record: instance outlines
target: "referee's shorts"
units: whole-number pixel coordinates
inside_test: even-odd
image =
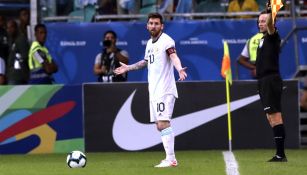
[[[269,75],[261,78],[261,79],[258,80],[258,90],[260,97],[265,113],[270,114],[281,112],[281,99],[283,87],[283,82],[280,76],[281,75],[275,74],[271,75]]]

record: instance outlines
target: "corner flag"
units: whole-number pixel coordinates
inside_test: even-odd
[[[224,46],[224,54],[222,62],[221,75],[225,78],[226,88],[226,94],[227,106],[228,116],[227,114],[228,122],[228,129],[229,147],[229,151],[232,151],[232,132],[231,123],[230,98],[230,90],[229,85],[233,84],[232,83],[232,78],[231,65],[229,51],[228,45],[226,41],[223,42]]]
[[[272,15],[273,25],[274,23],[275,18],[277,14],[277,13],[283,6],[282,0],[270,0],[271,5]]]
[[[224,78],[230,83],[228,84],[232,84],[232,80],[231,63],[230,58],[228,45],[226,41],[224,41],[224,54],[222,62],[221,74],[223,78]]]

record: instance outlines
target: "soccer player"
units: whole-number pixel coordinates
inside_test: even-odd
[[[286,162],[287,160],[284,150],[285,132],[281,111],[281,99],[283,84],[280,74],[279,68],[279,64],[280,42],[281,42],[279,34],[272,19],[271,8],[268,2],[265,14],[261,13],[258,19],[259,27],[264,29],[264,36],[260,41],[259,46],[257,51],[256,66],[256,72],[258,80],[258,90],[263,107],[270,125],[273,130],[276,149],[276,155],[268,162]]]
[[[178,96],[173,70],[173,65],[179,73],[179,80],[182,81],[187,77],[186,68],[182,68],[181,62],[176,53],[175,44],[173,39],[162,31],[164,27],[162,16],[158,13],[149,13],[147,21],[147,29],[152,37],[148,41],[146,47],[145,55],[144,59],[132,65],[128,65],[121,63],[121,67],[115,69],[115,74],[122,74],[128,71],[141,69],[147,66],[148,68],[149,95],[150,113],[150,121],[156,123],[157,128],[160,132],[162,141],[167,157],[154,167],[176,167],[178,164],[175,156],[174,147],[174,134],[170,122],[173,111],[175,100]]]

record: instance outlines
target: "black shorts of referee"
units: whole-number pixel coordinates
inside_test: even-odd
[[[279,112],[281,112],[281,99],[283,87],[283,82],[279,74],[272,74],[272,75],[268,75],[258,79],[258,90],[263,107],[266,114],[271,114]]]

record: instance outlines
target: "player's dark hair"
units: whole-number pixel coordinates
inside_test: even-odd
[[[34,29],[35,33],[36,31],[37,33],[39,28],[44,28],[42,29],[46,30],[46,26],[43,24],[36,24]]]
[[[104,39],[105,37],[108,33],[111,33],[115,39],[117,39],[117,35],[113,30],[109,30],[105,32],[104,35]]]
[[[147,22],[148,22],[150,18],[159,18],[162,25],[164,23],[163,20],[163,19],[162,15],[156,12],[152,13],[149,13],[148,16]]]
[[[260,12],[259,16],[263,14],[267,14],[269,13],[265,10],[264,10]]]
[[[30,12],[28,8],[22,8],[18,10],[19,15],[21,15],[21,12],[25,11],[26,12],[27,12],[29,16],[30,14]]]

